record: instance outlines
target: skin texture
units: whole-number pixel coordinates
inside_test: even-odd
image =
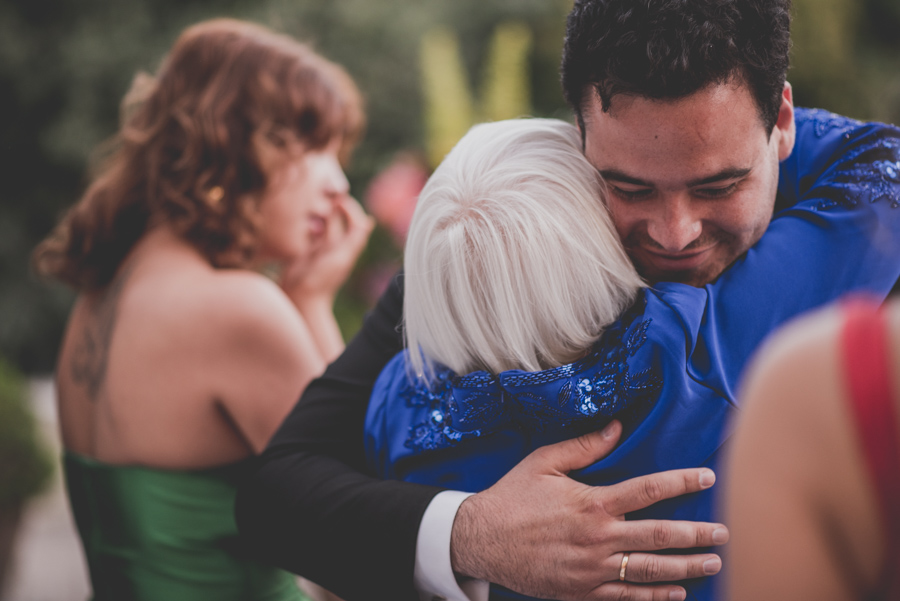
[[[762,236],[771,218],[777,190],[779,161],[789,156],[795,140],[791,87],[785,83],[779,120],[770,136],[765,130],[756,104],[747,88],[738,80],[707,87],[680,100],[657,100],[619,95],[613,98],[609,113],[603,112],[598,98],[589,99],[584,110],[586,156],[610,185],[609,206],[614,224],[638,270],[649,282],[674,281],[700,286],[710,282]],[[683,599],[687,594],[681,586],[666,584],[649,586],[643,583],[673,581],[718,573],[722,561],[715,555],[658,556],[648,552],[669,548],[688,548],[726,543],[729,532],[720,524],[677,522],[624,522],[623,513],[608,510],[607,498],[623,499],[634,509],[696,490],[706,470],[689,470],[645,476],[608,487],[589,487],[559,476],[597,460],[614,447],[589,438],[581,443],[560,443],[568,452],[540,450],[522,462],[495,486],[462,502],[451,532],[451,561],[455,573],[507,585],[517,590],[560,599]],[[559,566],[529,561],[527,570],[517,562],[526,557],[547,557],[547,546],[558,546]],[[520,532],[515,556],[484,541],[508,539],[510,532]],[[623,553],[638,550],[629,560],[627,583],[617,581]],[[536,482],[551,483],[566,490],[537,494]],[[592,529],[568,532],[559,524],[592,524]],[[588,522],[572,521],[572,515],[591,516]],[[646,546],[648,529],[657,545]]]
[[[609,113],[603,112],[598,96],[588,100],[583,114],[586,128],[585,155],[610,185],[609,206],[616,228],[639,272],[651,282],[672,280],[700,287],[714,279],[762,236],[771,218],[777,190],[779,162],[791,154],[795,135],[791,87],[786,83],[779,118],[771,134],[765,131],[750,90],[739,81],[710,86],[680,100],[660,100],[620,95],[613,98]]]
[[[841,601],[865,598],[874,591],[885,556],[886,541],[874,488],[866,468],[845,390],[844,369],[839,353],[840,314],[833,308],[802,319],[781,332],[761,353],[749,373],[743,392],[745,410],[741,415],[730,458],[730,477],[725,504],[733,534],[728,582],[729,598],[736,601],[806,599]],[[900,307],[895,302],[889,309],[892,390],[900,390]]]
[[[728,529],[718,524],[648,520],[626,522],[624,515],[666,499],[710,488],[716,477],[710,469],[677,470],[636,478],[608,487],[587,487],[567,477],[567,472],[587,466],[613,450],[621,434],[621,424],[614,420],[603,430],[536,450],[491,488],[466,500],[458,513],[471,520],[472,528],[452,532],[451,555],[454,564],[473,576],[547,599],[635,599],[658,600],[685,599],[684,589],[674,585],[636,586],[632,583],[673,581],[716,574],[722,567],[718,555],[661,556],[649,553],[660,549],[718,545],[728,541]],[[504,551],[511,532],[521,546],[538,548],[557,561],[548,565],[523,564],[520,556]],[[627,566],[627,583],[618,580],[624,549],[632,551]],[[532,508],[530,512],[510,512],[507,499],[514,495],[519,506]],[[483,557],[493,557],[489,570]],[[580,523],[591,527],[580,530]]]
[[[214,269],[198,251],[162,222],[139,240],[108,287],[79,297],[70,317],[59,360],[57,382],[63,442],[67,449],[112,464],[133,464],[172,469],[204,468],[234,462],[262,449],[307,384],[343,346],[331,309],[336,293],[365,244],[373,223],[347,194],[347,184],[336,159],[336,145],[322,152],[303,156],[274,173],[261,200],[263,259],[292,274],[289,287],[282,287],[252,270]]]
[[[326,227],[335,210],[335,203],[349,194],[349,184],[342,170],[338,156],[339,140],[322,149],[299,152],[276,162],[266,190],[266,197],[260,206],[263,223],[260,239],[260,254],[263,259],[303,263],[309,262],[325,242]]]
[[[109,360],[109,349],[112,333],[116,323],[118,303],[124,283],[128,278],[129,273],[127,269],[110,286],[104,297],[91,306],[89,325],[82,329],[70,366],[70,377],[77,384],[84,387],[89,397],[96,398],[105,379]]]
[[[262,230],[260,241],[260,260],[277,263],[281,272],[279,284],[302,315],[327,364],[338,357],[344,346],[342,337],[332,314],[335,295],[349,274],[346,267],[354,264],[374,225],[354,199],[349,196],[349,185],[339,161],[340,141],[336,140],[323,149],[292,154],[289,159],[275,162],[276,166],[267,188],[265,201],[261,204]]]

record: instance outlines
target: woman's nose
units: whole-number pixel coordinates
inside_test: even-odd
[[[335,158],[329,166],[325,181],[325,190],[327,194],[335,199],[348,195],[350,187],[349,182],[339,162]]]

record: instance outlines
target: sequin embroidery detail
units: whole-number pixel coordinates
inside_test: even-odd
[[[814,124],[816,136],[820,138],[833,129],[840,129],[845,136],[855,128],[861,125],[861,122],[853,119],[838,115],[822,109],[807,109],[806,112],[810,116],[811,120]]]
[[[405,387],[399,392],[409,407],[420,407],[426,410],[427,420],[411,427],[409,437],[405,443],[406,447],[422,450],[431,450],[448,446],[466,438],[480,436],[481,432],[477,429],[469,432],[463,432],[453,429],[451,415],[457,408],[452,393],[452,372],[445,370],[437,373],[431,389],[420,382],[415,385]]]
[[[411,427],[404,446],[418,451],[431,450],[453,446],[466,439],[491,435],[504,428],[516,428],[526,431],[541,432],[550,427],[568,428],[616,415],[637,401],[653,401],[663,382],[652,366],[633,373],[628,362],[644,345],[652,319],[642,319],[645,298],[617,322],[608,328],[587,355],[576,362],[537,372],[508,371],[495,376],[482,371],[459,377],[447,369],[437,372],[430,389],[422,382],[407,384],[402,394],[408,406],[420,408],[422,419]]]
[[[821,211],[839,208],[852,209],[862,202],[874,203],[881,201],[888,202],[892,208],[900,208],[900,134],[895,130],[889,135],[885,130],[874,140],[862,135],[862,142],[846,151],[842,160],[824,175],[819,186],[809,191],[810,196],[820,195],[824,198],[813,206]],[[832,129],[841,129],[849,140],[849,132],[865,124],[820,110],[812,111],[816,132],[820,137]]]

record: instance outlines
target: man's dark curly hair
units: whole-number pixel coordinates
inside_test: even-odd
[[[582,125],[582,110],[589,87],[599,95],[603,111],[608,111],[612,97],[619,93],[658,99],[677,99],[691,94],[709,85],[737,80],[747,84],[758,106],[766,131],[771,132],[777,120],[789,60],[791,0],[576,0],[568,19],[561,71],[564,93]]]

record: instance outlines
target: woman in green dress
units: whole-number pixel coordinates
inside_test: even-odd
[[[56,377],[68,492],[89,565],[95,600],[303,600],[292,576],[242,555],[233,516],[235,484],[247,459],[261,451],[308,382],[342,351],[343,343],[332,312],[334,297],[366,242],[372,223],[349,193],[342,165],[364,125],[359,92],[343,70],[294,40],[249,23],[222,19],[197,24],[182,33],[155,77],[140,75],[123,103],[123,122],[106,161],[86,192],[34,254],[36,269],[79,290],[61,348]]]

